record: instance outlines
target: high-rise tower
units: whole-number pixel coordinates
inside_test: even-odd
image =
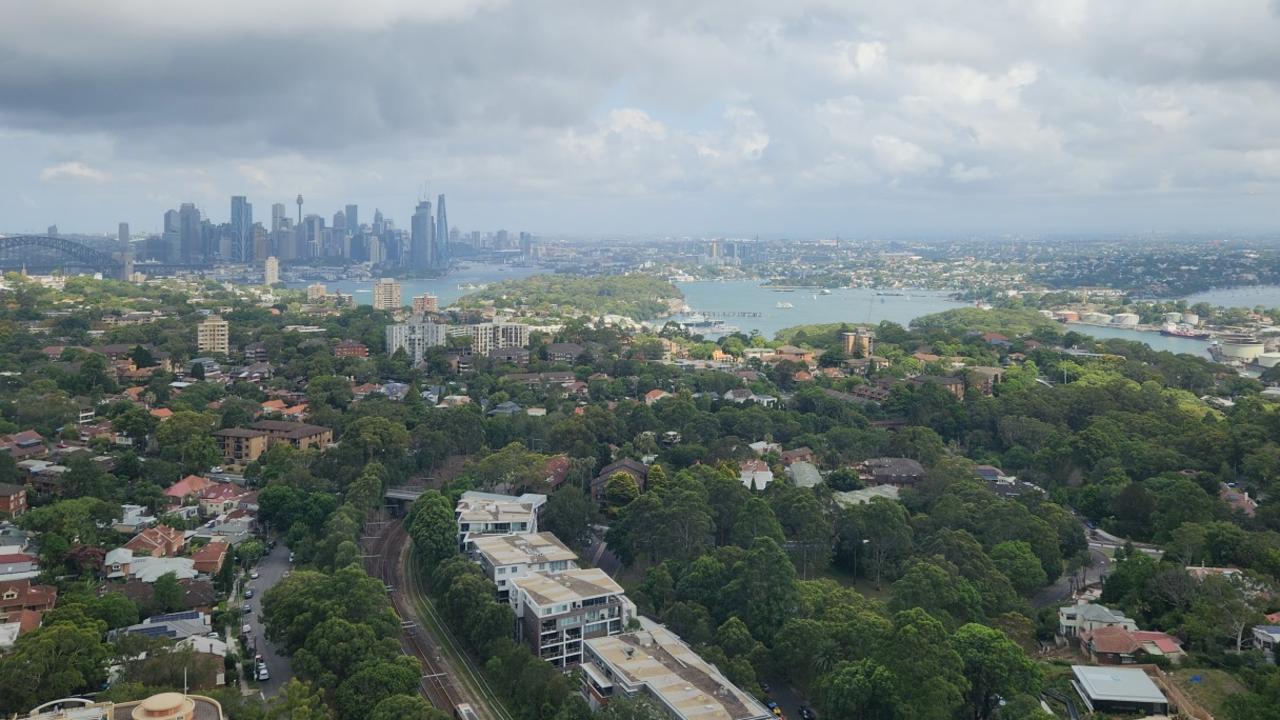
[[[432,257],[432,266],[436,269],[444,269],[448,267],[449,261],[449,231],[446,213],[445,194],[439,194],[437,202],[433,252]]]
[[[411,220],[410,255],[409,266],[416,270],[422,270],[431,267],[432,261],[433,235],[435,230],[431,213],[431,202],[422,199],[417,205]]]
[[[253,257],[252,244],[253,240],[252,231],[253,226],[252,207],[245,196],[231,196],[231,214],[230,221],[233,245],[232,250],[233,259],[242,262],[250,261]]]
[[[354,204],[347,204],[345,207],[345,213],[347,228],[354,235],[360,233],[360,225],[358,217],[358,205]]]

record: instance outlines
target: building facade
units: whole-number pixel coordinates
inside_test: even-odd
[[[634,610],[620,586],[600,568],[566,570],[558,574],[534,573],[511,581],[510,602],[519,621],[518,627],[521,640],[527,643],[538,657],[556,667],[571,667],[582,663],[584,640],[621,634]]]
[[[280,282],[279,271],[279,260],[274,256],[268,256],[264,262],[264,284],[271,286]]]
[[[401,286],[399,282],[388,278],[381,278],[373,287],[372,307],[376,310],[399,310],[402,306]]]
[[[197,346],[201,353],[217,354],[226,355],[229,351],[229,323],[216,314],[197,325]]]
[[[446,345],[448,326],[435,323],[420,316],[415,316],[405,323],[389,325],[385,327],[387,352],[390,356],[400,349],[404,349],[413,365],[422,362],[428,348]]]

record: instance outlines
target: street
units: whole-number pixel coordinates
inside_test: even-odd
[[[1033,596],[1032,605],[1037,609],[1047,607],[1069,600],[1074,589],[1099,582],[1109,571],[1111,561],[1101,548],[1090,542],[1089,549],[1092,564],[1072,574],[1064,574],[1054,583],[1042,589]]]
[[[282,579],[285,572],[291,569],[289,561],[289,549],[280,542],[272,551],[258,562],[256,569],[260,575],[258,579],[248,581],[247,586],[254,590],[254,597],[245,602],[242,592],[236,603],[236,607],[241,607],[247,601],[253,610],[240,624],[250,624],[252,631],[249,641],[252,646],[246,653],[251,657],[256,653],[261,653],[269,669],[270,679],[259,684],[262,695],[267,698],[274,697],[283,685],[291,676],[291,667],[288,658],[278,654],[266,639],[265,628],[262,622],[262,595]]]

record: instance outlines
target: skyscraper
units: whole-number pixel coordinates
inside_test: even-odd
[[[341,209],[333,214],[332,225],[333,229],[345,231],[347,228],[347,222],[345,213]]]
[[[286,209],[284,203],[274,203],[272,206],[272,218],[270,230],[274,232],[281,229],[286,219]]]
[[[179,253],[176,260],[185,263],[199,262],[203,261],[204,238],[200,212],[193,203],[183,203],[180,207],[178,213]]]
[[[152,255],[157,259],[175,261],[180,257],[180,223],[179,214],[176,210],[170,209],[164,213],[164,228],[162,236],[163,255]]]
[[[431,212],[431,202],[422,199],[417,205],[411,221],[411,233],[409,266],[416,270],[425,270],[431,266],[431,254],[433,243],[434,227]]]
[[[245,196],[231,196],[231,215],[230,220],[232,244],[232,259],[243,262],[251,260],[253,256],[252,243],[252,206]]]
[[[345,214],[347,227],[353,235],[360,233],[360,225],[358,217],[358,206],[355,204],[347,204],[345,207]]]
[[[120,222],[118,225],[118,241],[122,246],[126,246],[130,241],[130,230],[128,222]]]
[[[432,254],[432,269],[444,269],[448,267],[449,259],[449,231],[446,214],[445,194],[439,194],[436,209],[436,220],[434,238],[434,250]]]

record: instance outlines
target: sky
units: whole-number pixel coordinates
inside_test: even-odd
[[[229,195],[248,195],[258,219],[270,219],[270,204],[305,196],[305,211],[330,216],[345,203],[358,203],[366,222],[376,207],[405,227],[419,196],[447,193],[450,222],[467,230],[507,228],[549,235],[928,236],[1086,232],[1279,233],[1280,222],[1280,0],[1032,0],[859,2],[854,0],[652,0],[624,3],[589,0],[294,0],[176,3],[166,0],[8,2],[0,28],[0,232],[33,232],[55,223],[64,232],[112,232],[121,220],[137,231],[158,231],[163,211],[190,200],[217,223],[229,220]]]

